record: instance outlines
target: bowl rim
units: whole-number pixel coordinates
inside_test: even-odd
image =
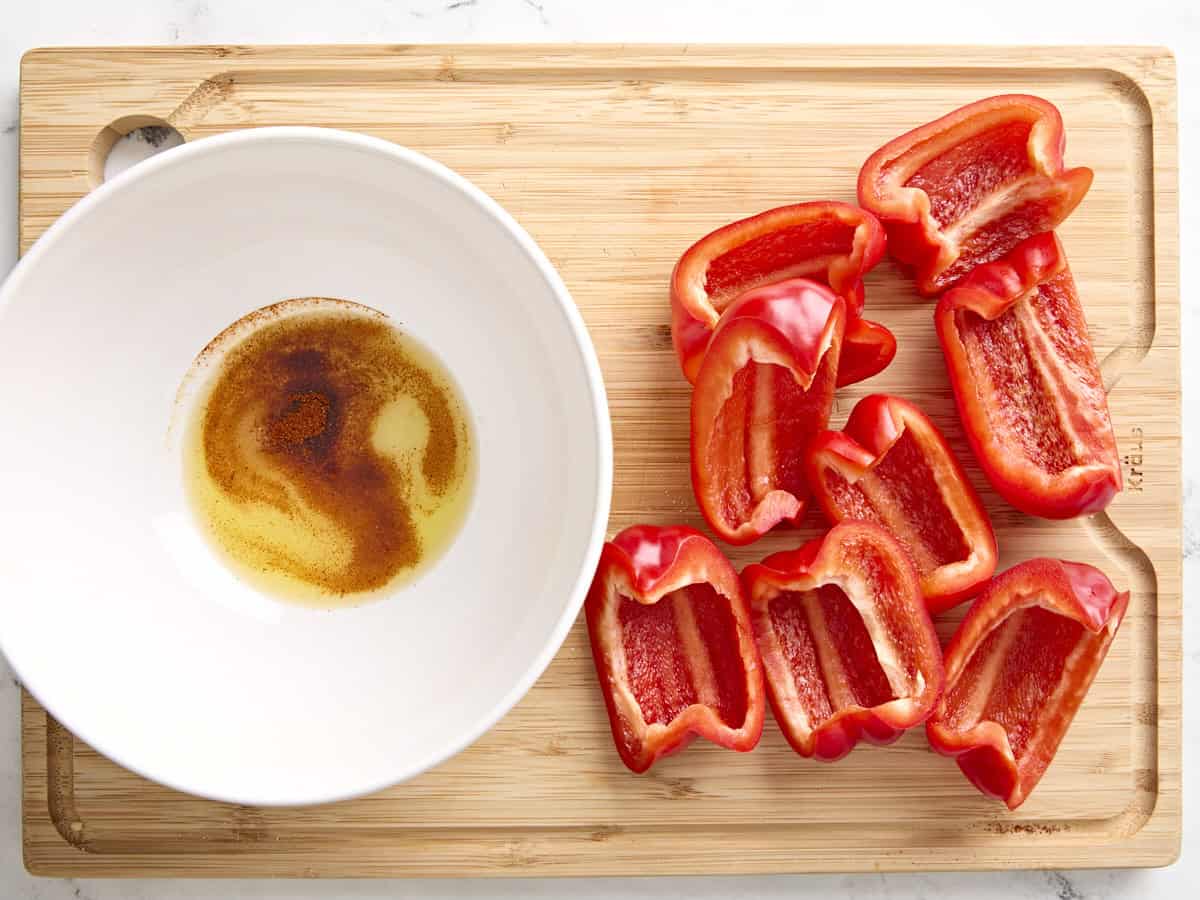
[[[238,130],[197,139],[139,162],[91,190],[54,221],[18,261],[0,287],[0,310],[14,301],[28,275],[65,235],[84,224],[94,210],[158,172],[188,165],[193,158],[218,153],[240,145],[277,142],[315,143],[373,153],[419,170],[464,195],[517,244],[547,284],[568,327],[584,369],[589,390],[597,456],[597,466],[590,534],[581,565],[559,616],[542,647],[512,687],[490,709],[458,732],[454,739],[383,778],[335,791],[316,789],[295,791],[289,796],[238,791],[227,793],[188,784],[186,777],[156,772],[152,766],[128,764],[121,749],[72,727],[69,709],[65,716],[35,682],[28,681],[9,656],[4,629],[0,628],[0,649],[22,685],[44,709],[74,735],[117,764],[149,780],[204,799],[260,807],[295,807],[337,802],[371,794],[413,778],[457,755],[485,734],[526,695],[557,654],[581,610],[605,539],[610,508],[613,474],[612,434],[605,387],[595,348],[579,310],[556,269],[530,235],[495,199],[459,173],[421,153],[379,137],[340,129],[311,126],[270,126]]]

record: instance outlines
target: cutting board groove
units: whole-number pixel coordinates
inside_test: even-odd
[[[200,801],[147,782],[93,752],[24,694],[22,716],[24,856],[31,872],[57,875],[328,876],[702,873],[1162,865],[1176,858],[1180,839],[1180,419],[1175,63],[1166,51],[1143,48],[979,48],[608,46],[52,48],[30,52],[21,63],[21,249],[99,181],[94,150],[145,117],[170,122],[190,141],[236,128],[305,123],[365,131],[413,147],[458,170],[498,199],[532,233],[564,276],[596,342],[609,394],[616,448],[611,532],[638,521],[700,523],[687,481],[687,390],[670,352],[665,283],[674,260],[691,241],[722,223],[783,203],[822,198],[852,200],[857,166],[884,140],[974,98],[1007,91],[1036,92],[1060,105],[1067,125],[1067,161],[1096,169],[1093,190],[1061,230],[1097,347],[1125,466],[1126,489],[1106,514],[1065,524],[1035,520],[1010,509],[988,488],[964,443],[932,329],[931,310],[888,262],[868,278],[868,307],[900,338],[900,354],[884,376],[838,394],[835,425],[867,391],[884,390],[916,400],[946,432],[992,513],[1005,566],[1038,554],[1096,563],[1133,596],[1125,626],[1049,772],[1016,815],[974,793],[951,762],[929,753],[919,732],[888,748],[863,748],[829,767],[793,755],[771,722],[757,751],[739,756],[699,743],[640,778],[624,772],[611,745],[581,622],[527,698],[473,748],[414,781],[360,800],[305,810],[257,809]],[[817,532],[813,523],[730,553],[738,566]],[[958,615],[937,623],[948,636]]]

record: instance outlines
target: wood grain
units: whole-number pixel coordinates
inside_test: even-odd
[[[951,762],[929,753],[919,732],[888,748],[863,748],[831,767],[797,758],[770,722],[759,749],[745,756],[698,744],[639,778],[626,773],[613,751],[581,624],[576,625],[551,668],[519,706],[470,750],[410,783],[356,801],[305,810],[250,809],[184,797],[124,771],[71,737],[27,695],[23,707],[24,853],[31,872],[59,875],[506,875],[815,871],[1163,865],[1177,857],[1180,838],[1180,398],[1175,69],[1168,51],[1130,48],[594,47],[380,47],[45,49],[26,54],[21,70],[21,248],[98,181],[92,151],[147,117],[173,123],[189,141],[236,128],[281,124],[334,126],[375,134],[422,151],[466,175],[504,204],[541,244],[570,287],[597,345],[609,394],[616,445],[612,532],[636,521],[700,523],[686,475],[688,391],[670,351],[665,287],[672,263],[691,240],[729,220],[802,199],[853,199],[855,169],[884,140],[972,99],[1009,90],[1041,94],[1063,109],[1070,163],[1096,169],[1093,190],[1061,230],[1103,367],[1128,485],[1107,514],[1066,524],[1034,520],[1008,507],[987,488],[964,443],[932,329],[931,309],[886,262],[868,280],[868,306],[900,339],[898,360],[882,377],[839,393],[834,423],[868,390],[888,390],[914,399],[946,431],[993,514],[1005,566],[1033,555],[1055,555],[1097,564],[1133,595],[1129,615],[1085,704],[1039,788],[1015,816],[974,792]],[[739,565],[814,534],[812,524],[730,554]]]

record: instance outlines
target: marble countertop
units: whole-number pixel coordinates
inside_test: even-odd
[[[7,3],[0,33],[0,275],[15,263],[18,141],[18,61],[24,50],[41,45],[370,42],[663,41],[667,42],[1050,43],[1154,44],[1171,46],[1179,63],[1183,278],[1190,285],[1190,249],[1200,237],[1199,204],[1187,203],[1190,176],[1200,159],[1200,111],[1195,60],[1200,58],[1200,8],[1184,0],[1087,0],[1053,3],[1042,0],[898,2],[894,0],[655,0],[342,0],[333,4],[307,0],[106,0],[43,0],[39,3]],[[1185,777],[1183,852],[1179,864],[1160,870],[776,877],[470,881],[310,882],[102,881],[33,879],[23,870],[20,847],[19,690],[6,664],[0,659],[0,896],[9,900],[143,898],[244,898],[554,897],[566,891],[583,900],[612,897],[696,898],[842,896],[860,900],[966,896],[1012,900],[1186,896],[1200,877],[1200,826],[1196,820],[1197,778]],[[1200,465],[1184,463],[1185,592],[1200,578],[1200,498],[1195,496]],[[1195,615],[1185,617],[1185,696],[1200,689],[1200,626]],[[1195,717],[1184,717],[1185,771],[1192,773],[1200,750],[1200,730]],[[1184,392],[1184,454],[1187,461],[1195,447],[1196,395]],[[1182,324],[1185,346],[1192,346],[1200,319],[1200,306],[1185,299]],[[1200,369],[1185,353],[1183,381],[1191,385]]]

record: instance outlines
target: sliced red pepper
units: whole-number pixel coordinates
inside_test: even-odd
[[[942,434],[917,406],[896,396],[870,395],[857,403],[842,431],[825,431],[813,440],[807,458],[807,480],[824,513],[832,523],[851,519],[877,521],[897,537],[916,565],[926,605],[932,614],[942,611],[971,595],[993,575],[997,561],[996,541],[988,515]]]
[[[848,317],[843,339],[837,374],[837,386],[841,387],[857,383],[873,376],[884,370],[895,359],[897,344],[894,334],[882,324],[859,317]]]
[[[980,268],[939,301],[934,319],[959,411],[970,445],[992,485],[1010,504],[1028,513],[1049,518],[1066,518],[1102,511],[1122,487],[1122,472],[1103,385],[1074,282],[1061,244],[1052,232],[1027,239],[1003,259]]]
[[[930,715],[943,687],[942,659],[937,637],[921,596],[918,575],[906,553],[893,536],[873,522],[844,522],[798,550],[774,554],[759,564],[749,565],[742,573],[773,712],[786,738],[799,755],[831,761],[848,754],[861,738],[877,744],[889,743]]]
[[[858,182],[859,203],[884,221],[891,255],[914,269],[918,290],[927,297],[939,294],[977,266],[998,259],[1027,237],[1053,229],[1073,211],[1091,185],[1093,174],[1089,168],[1064,169],[1065,136],[1060,113],[1054,105],[1040,98],[1016,94],[997,96],[972,103],[894,139],[873,154],[862,167]]]
[[[623,531],[605,546],[585,606],[592,651],[617,750],[629,770],[644,773],[658,758],[682,749],[698,735],[737,751],[751,751],[761,736],[765,707],[761,665],[751,632],[748,613],[735,569],[709,539],[689,527],[634,526]]]
[[[882,371],[895,358],[896,339],[882,324],[860,319],[864,305],[863,277],[881,260],[885,246],[884,229],[873,215],[849,204],[832,201],[817,201],[781,207],[724,226],[696,242],[678,261],[671,279],[672,329],[673,342],[685,376],[694,384],[706,349],[722,312],[741,294],[751,289],[802,276],[828,285],[847,302],[847,322],[837,385],[852,384]]]
[[[946,683],[944,695],[926,725],[929,742],[940,753],[955,757],[965,776],[983,793],[1003,800],[1011,810],[1020,806],[1044,774],[1103,661],[1125,613],[1130,594],[1118,593],[1105,575],[1089,565],[1041,558],[1027,561],[997,576],[977,599],[947,645],[945,657]]]
[[[832,404],[845,318],[845,302],[827,287],[805,279],[791,279],[745,293],[725,311],[705,355],[693,392],[691,411],[691,466],[693,487],[700,510],[715,533],[731,544],[749,544],[780,522],[799,522],[810,493],[801,464],[811,438],[826,427]]]

